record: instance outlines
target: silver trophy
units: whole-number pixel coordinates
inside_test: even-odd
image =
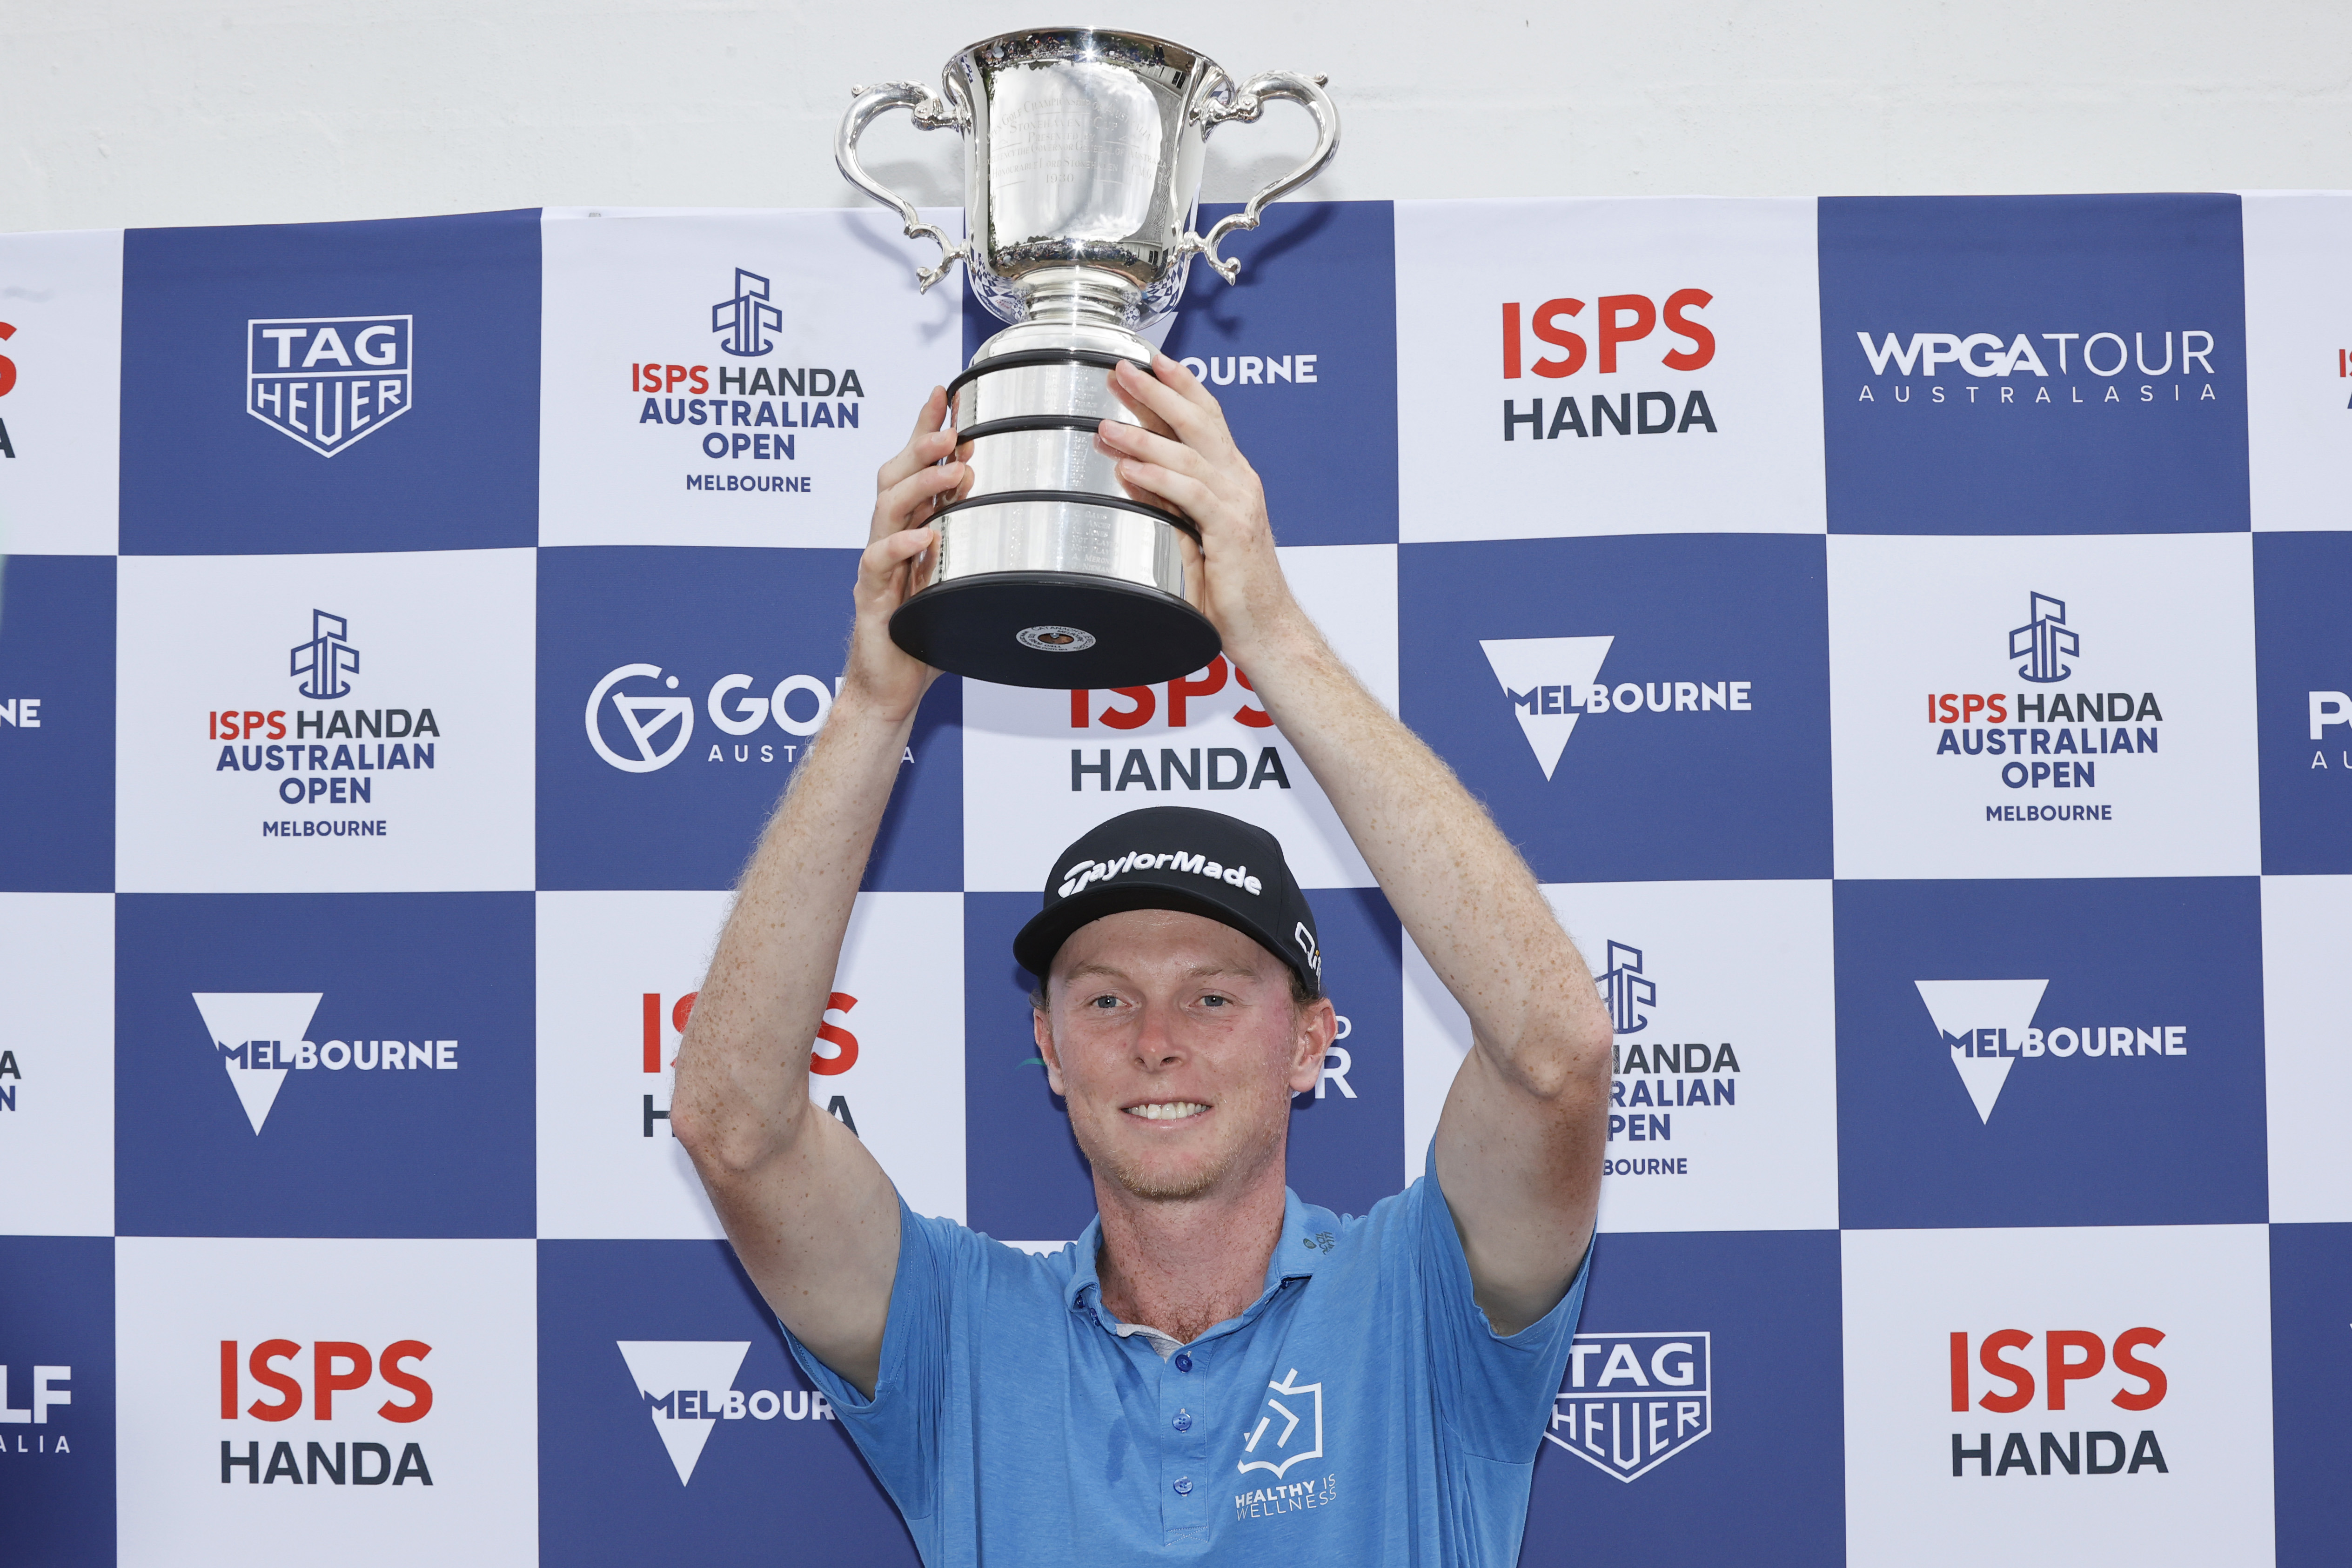
[[[1338,114],[1319,79],[1276,70],[1239,83],[1197,51],[1149,36],[1081,28],[1043,28],[1006,34],[963,48],[946,64],[939,94],[908,81],[859,89],[835,138],[835,162],[849,183],[899,213],[908,237],[930,236],[942,248],[939,264],[917,272],[925,290],[961,258],[977,298],[1006,322],[950,385],[950,417],[972,480],[934,515],[940,542],[915,567],[917,589],[891,618],[892,638],[915,658],[951,672],[1019,687],[1095,689],[1155,683],[1199,669],[1220,651],[1220,636],[1199,609],[1199,533],[1183,516],[1129,495],[1093,441],[1101,420],[1138,421],[1108,387],[1108,374],[1121,359],[1148,369],[1154,353],[1139,331],[1176,307],[1196,253],[1230,283],[1240,267],[1216,251],[1227,233],[1257,227],[1261,208],[1319,174],[1338,146]],[[1318,139],[1309,158],[1201,237],[1193,228],[1207,134],[1225,120],[1255,121],[1268,100],[1296,100],[1314,116]],[[856,142],[876,115],[903,106],[922,129],[957,128],[966,138],[968,238],[958,244],[859,165]]]

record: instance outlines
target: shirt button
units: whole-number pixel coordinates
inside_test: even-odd
[[[1179,1478],[1173,1484],[1173,1489],[1178,1496],[1189,1496],[1193,1489],[1191,1478]]]
[[[1192,1360],[1188,1353],[1180,1352],[1172,1359],[1172,1364],[1179,1373],[1189,1373],[1192,1368]]]
[[[1193,1424],[1193,1420],[1188,1409],[1180,1408],[1173,1417],[1172,1424],[1174,1429],[1181,1433],[1189,1431]]]

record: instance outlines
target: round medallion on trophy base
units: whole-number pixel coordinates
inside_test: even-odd
[[[888,625],[893,641],[916,658],[958,674],[1005,685],[1051,689],[1102,689],[1150,685],[1182,677],[1205,667],[1221,651],[1221,637],[1213,624],[1188,602],[1156,589],[1084,573],[999,571],[936,584],[900,605]]]

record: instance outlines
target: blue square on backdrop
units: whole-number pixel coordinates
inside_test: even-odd
[[[1276,539],[1286,546],[1395,542],[1398,537],[1394,224],[1389,202],[1283,202],[1265,208],[1257,230],[1228,236],[1219,248],[1243,268],[1232,286],[1196,258],[1163,351],[1189,364],[1217,396],[1237,445],[1263,479]],[[965,359],[1004,325],[967,292],[965,310]],[[1197,212],[1199,233],[1240,208],[1238,204],[1203,204]]]
[[[2352,532],[2258,532],[2253,538],[2263,869],[2271,874],[2352,874]]]
[[[533,900],[530,893],[392,893],[356,895],[119,895],[116,903],[116,1186],[119,1232],[152,1236],[400,1237],[531,1237],[535,1231],[535,959]]]
[[[538,886],[544,889],[683,889],[730,888],[832,700],[844,660],[858,552],[852,550],[574,546],[539,552]],[[862,886],[867,890],[959,890],[962,870],[961,682],[945,676],[926,695]]]
[[[1840,1249],[1834,1231],[1600,1235],[1568,1375],[1536,1462],[1522,1561],[1534,1564],[1583,1557],[1666,1567],[1746,1562],[1840,1563],[1844,1543]],[[1637,1364],[1648,1386],[1624,1373]]]
[[[1032,1031],[1028,993],[1034,979],[1011,957],[1013,934],[1039,910],[1039,894],[972,892],[965,894],[966,1214],[970,1227],[1006,1240],[1075,1239],[1097,1212],[1089,1167],[1077,1148],[1063,1102],[1049,1090]],[[1347,1026],[1326,1062],[1320,1092],[1293,1098],[1286,1182],[1306,1202],[1360,1215],[1404,1186],[1401,937],[1397,919],[1378,889],[1311,890],[1328,993]]]
[[[2259,879],[2216,879],[1840,881],[1833,889],[1841,1224],[1847,1227],[1958,1227],[2260,1223],[2268,1215]]]
[[[2250,528],[2241,199],[2233,194],[2061,196],[1831,198],[1819,202],[1819,264],[1828,520],[1831,531],[1905,534],[2015,534],[2242,531]]]
[[[539,1255],[538,1408],[541,1551],[547,1563],[630,1565],[677,1560],[683,1542],[720,1560],[916,1563],[918,1555],[892,1504],[786,1351],[780,1328],[723,1241],[541,1241]]]
[[[2274,1431],[2273,1457],[2278,1568],[2322,1568],[2341,1563],[2352,1531],[2352,1490],[2344,1484],[2343,1412],[2352,1404],[2352,1224],[2271,1226],[2271,1355]]]
[[[110,891],[113,886],[116,660],[116,564],[114,557],[18,555],[0,563],[0,891]]]
[[[1824,539],[1813,535],[1651,535],[1402,545],[1399,567],[1399,664],[1403,720],[1452,763],[1545,881],[1826,878],[1832,868]]]
[[[0,1542],[9,1562],[28,1564],[111,1564],[116,1559],[116,1433],[114,1243],[111,1237],[0,1237],[0,1367],[6,1368],[0,1405],[12,1413],[5,1427],[5,1517],[0,1517]]]
[[[133,229],[124,236],[120,534],[124,553],[274,553],[527,546],[536,542],[541,325],[539,213],[514,211],[447,217],[309,225]]]

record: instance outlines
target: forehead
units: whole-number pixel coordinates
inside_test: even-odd
[[[1072,933],[1053,960],[1053,974],[1062,975],[1081,965],[1097,966],[1129,973],[1171,970],[1189,972],[1203,969],[1244,975],[1275,976],[1285,971],[1283,963],[1255,939],[1231,926],[1189,911],[1150,909],[1122,911],[1092,921]]]

